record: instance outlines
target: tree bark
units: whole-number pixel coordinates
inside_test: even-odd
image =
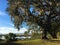
[[[57,38],[57,32],[56,31],[51,29],[52,25],[51,27],[51,15],[49,15],[46,22],[45,22],[44,26],[43,35],[42,39],[48,39],[47,36],[47,31],[53,38]]]

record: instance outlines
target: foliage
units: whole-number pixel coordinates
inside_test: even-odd
[[[9,33],[9,34],[5,36],[5,37],[7,41],[10,41],[17,40],[15,39],[16,35],[12,33]]]
[[[24,20],[28,25],[31,25],[31,24],[36,24],[42,27],[44,30],[43,30],[43,34],[45,35],[43,37],[46,38],[47,34],[47,32],[51,34],[53,38],[56,38],[56,33],[55,33],[56,31],[54,30],[55,26],[57,31],[59,29],[60,25],[59,23],[60,23],[60,18],[59,18],[60,17],[60,13],[59,12],[60,12],[60,5],[59,4],[60,4],[60,1],[59,0],[8,0],[8,5],[10,6],[7,8],[7,10],[9,13],[11,17],[11,19],[15,26],[19,30],[21,25]],[[57,28],[56,26],[58,26]],[[31,8],[33,8],[31,9]],[[56,25],[54,26],[54,25]],[[53,27],[51,28],[51,27]],[[27,3],[28,2],[28,3]],[[58,22],[59,22],[59,23]],[[53,24],[52,24],[53,23]],[[55,24],[54,23],[55,23]],[[54,30],[54,31],[53,31]],[[54,35],[53,35],[54,34]]]

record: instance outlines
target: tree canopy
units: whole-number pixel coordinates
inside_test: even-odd
[[[7,10],[9,13],[11,17],[11,21],[14,23],[15,27],[19,30],[21,25],[24,20],[26,23],[31,25],[32,23],[35,24],[36,24],[42,27],[43,29],[44,27],[44,31],[46,34],[47,30],[49,30],[48,32],[50,32],[51,31],[52,32],[51,30],[54,28],[50,28],[55,26],[53,25],[60,27],[60,23],[59,25],[60,21],[60,17],[59,19],[60,15],[60,0],[8,0],[8,5],[9,5],[7,9]],[[57,29],[59,29],[58,27]],[[52,33],[50,33],[50,34],[51,34]]]

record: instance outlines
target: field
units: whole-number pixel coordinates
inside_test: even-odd
[[[0,45],[60,45],[60,40],[44,40],[40,39],[36,39],[34,40],[21,40],[10,42],[1,42]]]

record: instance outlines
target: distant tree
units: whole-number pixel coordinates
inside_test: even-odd
[[[19,30],[22,23],[24,21],[30,25],[33,23],[34,24],[36,24],[40,26],[44,29],[43,32],[43,37],[41,38],[46,39],[47,39],[47,32],[50,33],[53,38],[57,38],[57,36],[55,32],[57,32],[54,30],[53,32],[52,28],[53,24],[51,23],[54,23],[58,26],[58,27],[57,27],[56,26],[57,30],[60,28],[58,28],[59,26],[60,27],[60,23],[59,25],[60,21],[60,17],[59,19],[60,15],[60,0],[8,0],[8,5],[9,5],[7,9],[7,10],[9,13],[11,17],[11,19],[17,29]],[[27,4],[27,2],[28,2],[28,3]]]
[[[5,36],[5,37],[7,41],[11,41],[16,40],[15,36],[16,38],[16,35],[12,33],[9,33],[9,34]]]
[[[31,33],[31,38],[33,39],[37,39],[41,38],[42,34],[42,30],[43,31],[41,27],[36,24],[33,24],[29,26],[28,31],[30,35]]]
[[[33,33],[41,33],[39,32],[43,31],[40,26],[39,26],[36,24],[31,24],[30,26],[29,24],[28,33],[33,35]]]
[[[25,31],[24,34],[25,37],[26,35],[27,39],[29,34],[28,31]]]
[[[8,41],[9,39],[8,35],[5,35],[5,40]]]
[[[0,42],[2,39],[1,40],[2,36],[0,33]]]
[[[12,33],[8,33],[10,34],[8,35],[10,40],[15,40],[16,35]]]

